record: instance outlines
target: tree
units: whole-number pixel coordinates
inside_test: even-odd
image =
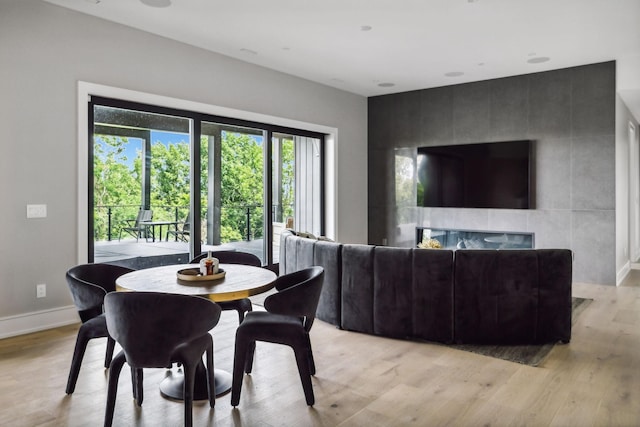
[[[262,233],[264,221],[263,208],[264,167],[262,142],[247,134],[223,132],[221,148],[221,202],[222,206],[221,219],[221,240],[225,242],[242,240],[246,234],[247,210],[248,208],[252,225],[253,237],[262,237]]]
[[[94,236],[95,240],[106,240],[108,235],[109,211],[110,206],[123,206],[129,209],[111,209],[111,220],[112,226],[124,223],[124,220],[135,216],[141,199],[141,162],[139,154],[133,161],[128,159],[125,153],[125,145],[130,142],[127,138],[102,135],[94,135]],[[114,233],[118,232],[120,228],[114,228]],[[131,168],[126,164],[132,164]]]
[[[264,171],[263,140],[247,134],[223,132],[221,144],[221,217],[220,232],[222,242],[245,240],[247,233],[247,208],[250,216],[251,224],[250,236],[254,238],[263,238],[264,218],[263,196],[264,192]],[[134,143],[127,138],[101,135],[96,135],[94,141],[94,158],[95,240],[107,239],[108,213],[107,206],[111,206],[113,231],[116,236],[124,220],[134,218],[140,206],[142,187],[142,149],[137,149],[135,159],[126,158],[127,144]],[[150,164],[151,207],[154,212],[154,220],[182,220],[190,208],[190,144],[185,141],[168,144],[157,141],[151,145]],[[293,215],[294,193],[294,144],[291,139],[283,142],[282,152],[283,178],[282,184],[284,217]],[[208,183],[208,136],[201,136],[201,168],[200,173],[202,217],[206,219]]]

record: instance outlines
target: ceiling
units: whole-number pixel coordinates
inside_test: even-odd
[[[640,0],[294,0],[44,0],[51,3],[242,60],[364,96],[371,96],[542,71],[636,56],[640,55]]]

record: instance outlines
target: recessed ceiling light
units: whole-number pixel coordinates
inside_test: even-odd
[[[140,0],[141,2],[142,3],[146,5],[151,7],[162,8],[169,7],[171,4],[171,0]]]
[[[534,64],[543,63],[548,61],[551,59],[548,57],[534,57],[526,61],[529,62],[527,63]]]
[[[464,72],[456,71],[452,72],[448,72],[444,74],[447,77],[458,77],[464,75]]]
[[[372,30],[372,26],[368,25],[362,25],[360,28],[361,31],[366,31],[364,32]]]
[[[383,82],[378,84],[379,87],[391,87],[395,86],[395,84],[390,82]]]

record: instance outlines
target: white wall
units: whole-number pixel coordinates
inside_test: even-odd
[[[0,243],[0,337],[61,324],[76,319],[64,278],[65,271],[77,262],[78,244],[77,146],[78,134],[77,94],[79,81],[168,97],[337,129],[333,166],[336,180],[335,208],[335,237],[344,242],[365,243],[367,239],[367,169],[366,98],[239,61],[34,0],[0,0],[0,114],[2,154],[0,158],[0,221],[3,231]],[[48,217],[26,220],[26,204],[48,204]],[[43,299],[35,299],[36,283],[47,283],[48,296]]]
[[[631,170],[630,164],[629,123],[633,123],[636,129],[636,139],[638,132],[638,125],[640,118],[640,54],[621,58],[616,61],[616,89],[617,93],[616,106],[616,256],[616,284],[620,284],[629,272],[635,260],[631,259],[632,251],[632,235],[639,224],[633,224],[634,218],[633,206],[630,202],[631,180],[640,181],[638,170]],[[635,161],[636,168],[639,162]]]

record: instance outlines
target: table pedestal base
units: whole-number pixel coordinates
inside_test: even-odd
[[[160,392],[163,397],[176,400],[184,400],[183,388],[184,384],[184,374],[172,372],[160,383]],[[206,369],[203,364],[199,364],[196,371],[194,387],[194,401],[203,400],[208,400],[207,381]],[[214,369],[215,387],[215,393],[216,397],[222,396],[230,391],[232,382],[232,374],[226,371],[218,369]]]

